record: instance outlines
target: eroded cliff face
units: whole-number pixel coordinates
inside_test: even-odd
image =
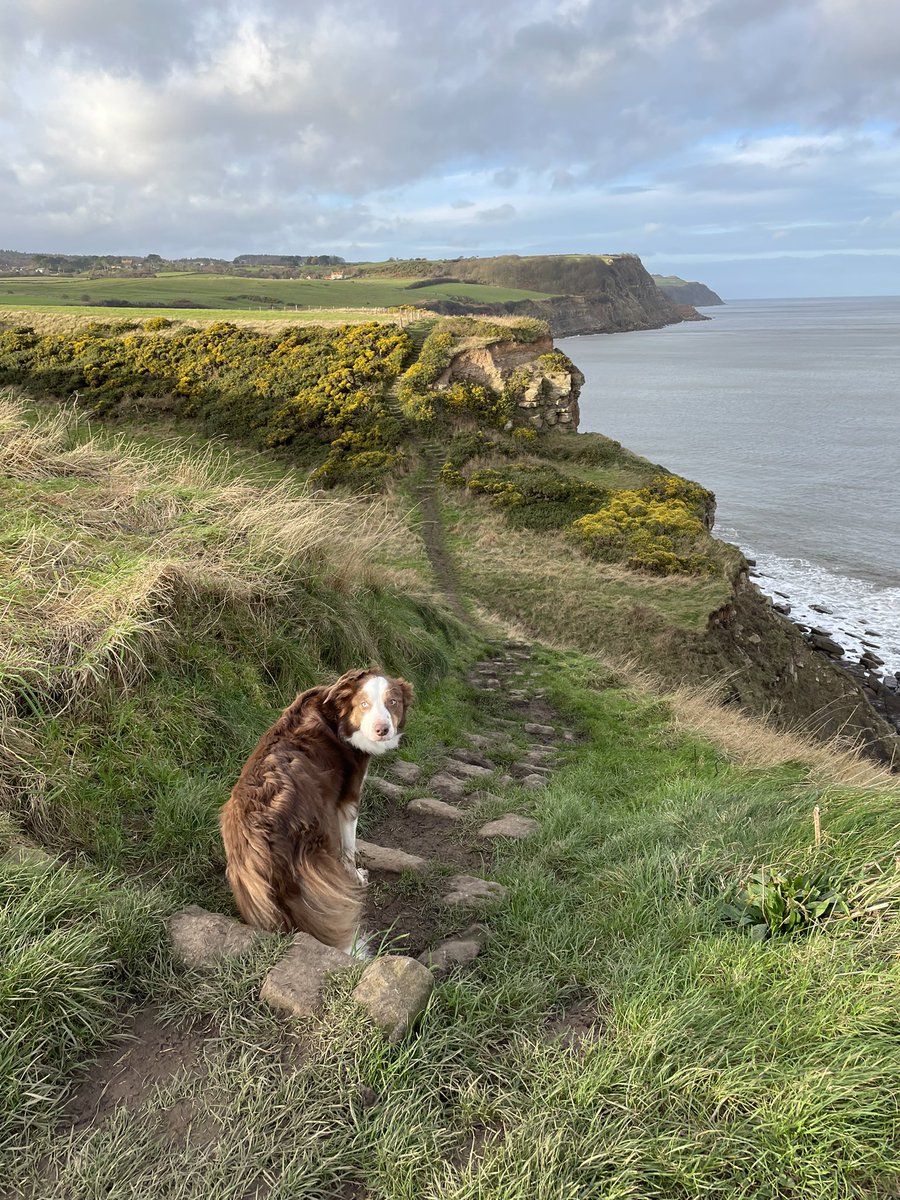
[[[736,577],[731,601],[710,615],[707,629],[698,648],[701,661],[706,660],[704,674],[711,678],[727,676],[726,695],[749,711],[770,716],[791,727],[799,726],[823,738],[837,737],[863,746],[870,755],[900,768],[900,739],[890,724],[873,709],[862,688],[852,677],[806,643],[800,630],[788,619],[775,612],[769,600],[752,583],[743,569]]]
[[[495,342],[461,350],[438,379],[436,387],[445,387],[456,381],[469,381],[497,392],[510,391],[516,397],[516,410],[509,426],[541,429],[558,428],[576,432],[580,417],[578,401],[585,377],[564,353],[554,350],[552,339],[548,337],[531,343]]]
[[[547,322],[553,335],[559,337],[584,334],[652,329],[688,319],[684,305],[674,304],[662,294],[637,256],[623,255],[608,259],[597,257],[580,259],[514,258],[499,260],[463,260],[452,265],[459,279],[477,282],[503,282],[506,286],[540,290],[559,290],[560,294],[545,300],[526,300],[495,304],[476,305],[470,302],[428,301],[427,308],[445,315],[490,315],[505,314],[534,317]],[[547,262],[556,264],[554,272],[549,274]],[[689,319],[699,319],[699,314],[693,313]]]

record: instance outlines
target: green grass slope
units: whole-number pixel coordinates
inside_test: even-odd
[[[545,298],[545,293],[531,289],[482,284],[475,282],[433,283],[409,288],[418,278],[414,275],[405,278],[298,279],[257,279],[241,276],[180,273],[173,272],[149,278],[56,278],[46,277],[0,278],[0,309],[46,308],[108,305],[121,301],[125,305],[149,312],[148,306],[165,311],[182,308],[250,313],[284,309],[383,309],[414,303],[427,306],[428,298],[470,300],[476,303],[494,303],[512,300]]]
[[[32,415],[8,400],[0,413],[0,587],[0,716],[0,841],[18,849],[0,868],[0,1011],[3,1132],[48,1112],[63,1075],[115,1026],[115,1001],[146,993],[162,931],[159,916],[191,898],[218,908],[228,904],[215,816],[259,735],[298,690],[360,663],[376,661],[424,686],[446,674],[459,629],[419,582],[386,562],[416,556],[402,523],[383,503],[311,496],[285,470],[242,473],[222,450],[191,451],[175,439],[119,442],[70,415]],[[37,846],[61,862],[34,873],[28,848]]]
[[[282,1200],[302,1196],[396,1200],[569,1200],[573,1197],[865,1200],[897,1193],[900,1047],[900,871],[896,777],[851,755],[776,732],[685,687],[667,691],[631,670],[636,648],[650,665],[682,639],[700,641],[740,559],[702,529],[709,496],[606,439],[504,429],[504,395],[432,388],[453,349],[497,334],[449,322],[414,328],[390,346],[372,329],[245,343],[229,330],[207,338],[194,400],[225,405],[231,453],[198,420],[146,405],[123,385],[109,331],[77,348],[42,342],[42,367],[67,393],[72,365],[127,437],[66,407],[7,396],[0,413],[0,1168],[7,1194],[45,1199]],[[322,1021],[287,1023],[259,1003],[259,986],[282,941],[204,975],[175,965],[164,938],[164,917],[189,902],[231,913],[215,816],[250,749],[296,690],[372,660],[413,680],[418,690],[403,756],[428,770],[498,716],[523,754],[520,710],[471,686],[468,669],[487,635],[477,615],[462,624],[436,594],[435,579],[459,589],[463,609],[540,632],[537,684],[576,735],[544,790],[511,789],[502,799],[542,822],[535,839],[495,849],[484,869],[510,889],[479,959],[440,982],[416,1037],[395,1047],[374,1036],[349,998],[353,978],[334,982]],[[266,420],[298,391],[284,357],[339,411],[393,417],[407,442],[407,459],[379,495],[310,491],[306,472],[331,452],[331,441],[288,443],[278,455],[247,448],[253,431],[228,404],[252,391]],[[62,1107],[96,1052],[147,1006],[194,1051],[135,1104],[75,1125]],[[360,834],[403,808],[368,794]],[[355,417],[329,437],[369,429]],[[397,885],[427,903],[415,879]]]

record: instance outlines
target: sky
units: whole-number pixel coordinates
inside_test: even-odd
[[[705,281],[726,298],[900,294],[900,11],[895,0],[333,0],[15,0],[0,11],[0,245],[3,249],[231,257],[241,253],[335,253],[354,261],[413,256],[634,252],[651,271]]]

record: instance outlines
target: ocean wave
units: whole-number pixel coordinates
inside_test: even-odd
[[[817,564],[801,558],[786,558],[756,549],[735,530],[716,527],[716,536],[735,544],[756,563],[753,581],[766,596],[791,606],[790,619],[798,623],[822,629],[845,650],[846,662],[855,662],[868,650],[885,661],[878,674],[900,673],[900,588],[879,586],[864,580],[837,574]],[[828,612],[817,611],[813,605]]]

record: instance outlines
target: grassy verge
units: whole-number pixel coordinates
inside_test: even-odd
[[[206,1047],[201,1073],[169,1080],[141,1112],[123,1111],[90,1133],[34,1142],[12,1178],[31,1178],[41,1160],[46,1197],[139,1196],[221,1199],[248,1195],[538,1200],[584,1197],[774,1197],[795,1200],[890,1196],[897,1177],[898,952],[895,790],[816,788],[799,764],[771,771],[737,769],[707,744],[675,734],[665,706],[632,698],[588,658],[545,651],[543,684],[584,737],[532,809],[543,825],[536,841],[500,852],[493,873],[511,888],[508,903],[492,920],[488,949],[472,968],[440,985],[418,1038],[397,1048],[372,1038],[347,999],[348,980],[335,987],[323,1022],[286,1028],[255,1003],[264,956],[204,978],[158,965],[155,983],[173,1017],[212,1020],[221,1035]],[[738,884],[759,867],[832,871],[848,890],[872,876],[871,864],[882,864],[878,887],[890,906],[861,917],[812,924],[801,935],[756,941],[723,917]],[[465,686],[451,681],[443,725],[424,713],[419,743],[460,734],[466,723]],[[812,805],[822,808],[823,844],[813,846]]]
[[[467,639],[413,571],[389,569],[384,559],[405,554],[411,535],[389,504],[339,496],[312,496],[285,476],[260,482],[240,475],[224,451],[208,446],[201,454],[160,435],[141,444],[113,437],[68,414],[37,415],[9,402],[0,414],[0,596],[0,804],[2,852],[12,844],[13,857],[0,864],[0,1018],[4,1099],[0,1138],[48,1117],[61,1082],[114,1027],[116,1002],[148,993],[165,913],[188,901],[228,908],[215,816],[256,739],[298,689],[372,660],[411,678],[427,693],[467,649]],[[58,865],[29,862],[31,848],[48,852]]]

